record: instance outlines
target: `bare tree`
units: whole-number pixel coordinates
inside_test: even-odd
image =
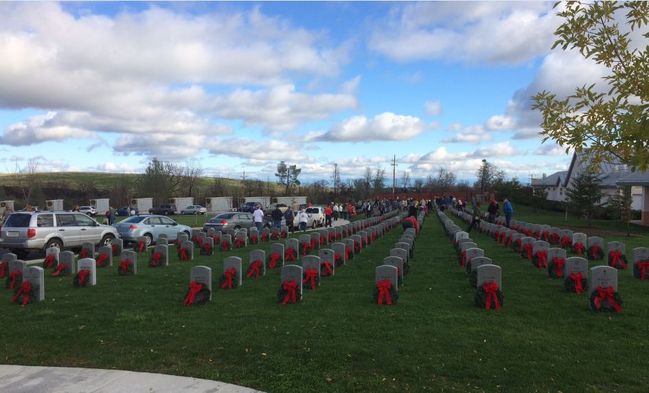
[[[406,190],[410,187],[411,178],[410,180],[410,174],[408,171],[404,171],[401,179],[402,187],[405,191]]]
[[[23,167],[19,167],[18,160],[15,161],[15,171],[20,189],[22,193],[25,204],[34,204],[32,199],[34,192],[37,188],[40,189],[40,183],[37,174],[39,166],[39,162],[37,158],[30,158]]]
[[[382,192],[384,188],[385,176],[385,170],[384,170],[379,167],[375,170],[374,176],[372,180],[372,187],[375,194],[381,193]]]

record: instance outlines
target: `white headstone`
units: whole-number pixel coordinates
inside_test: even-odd
[[[96,286],[96,261],[91,258],[82,258],[77,263],[77,273],[84,270],[89,271],[89,276],[87,286]]]
[[[44,301],[45,297],[44,270],[40,267],[34,266],[26,267],[23,273],[23,281],[29,281],[34,291],[34,296],[36,301]]]
[[[212,301],[212,271],[210,267],[204,266],[193,266],[190,272],[190,282],[194,281],[204,285],[210,292],[210,296],[209,300]]]

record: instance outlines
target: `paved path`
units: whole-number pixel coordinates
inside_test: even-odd
[[[94,369],[0,365],[0,392],[5,393],[167,393],[261,393],[260,391],[235,385],[209,380],[160,374],[144,373],[127,371]]]

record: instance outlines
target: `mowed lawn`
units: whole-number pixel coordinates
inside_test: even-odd
[[[212,303],[198,308],[181,306],[191,265],[204,264],[214,267],[216,279],[222,272],[222,255],[244,255],[243,251],[223,253],[182,264],[174,258],[168,268],[150,269],[140,260],[138,276],[118,277],[114,268],[99,270],[97,288],[73,289],[70,278],[46,278],[47,301],[24,307],[9,304],[10,292],[4,289],[0,296],[1,363],[112,368],[167,373],[220,380],[273,392],[327,392],[482,391],[645,392],[649,383],[649,281],[632,280],[630,271],[620,271],[620,291],[625,304],[622,314],[595,314],[588,309],[586,296],[565,293],[560,280],[553,280],[511,251],[479,233],[471,235],[503,269],[504,308],[489,313],[473,306],[473,291],[457,261],[457,255],[433,214],[426,221],[416,245],[415,255],[397,306],[378,306],[371,303],[374,271],[402,232],[399,227],[374,243],[314,291],[306,291],[302,304],[283,306],[275,303],[280,270],[272,270],[261,280],[244,282],[244,287],[232,291],[216,290]]]

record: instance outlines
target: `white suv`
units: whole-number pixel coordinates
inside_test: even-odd
[[[80,206],[79,208],[79,212],[86,214],[90,216],[95,216],[97,212],[94,206]]]
[[[324,225],[325,219],[324,208],[320,206],[312,206],[306,208],[306,212],[309,217],[309,222],[308,220],[307,226],[313,228],[320,227]]]

